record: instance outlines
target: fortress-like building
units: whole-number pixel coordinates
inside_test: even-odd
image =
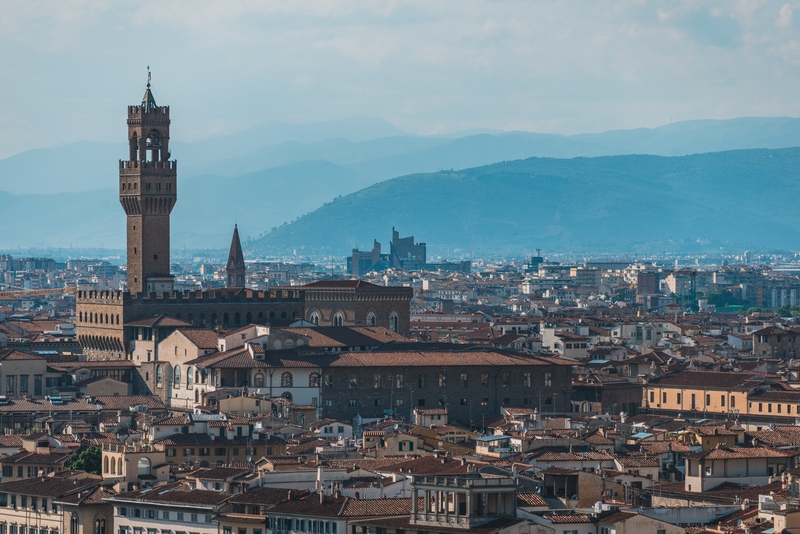
[[[267,322],[271,319],[303,320],[323,326],[383,326],[404,335],[409,331],[411,287],[383,287],[356,280],[322,281],[299,287],[277,287],[264,291],[245,289],[245,267],[238,231],[234,230],[226,272],[226,289],[204,291],[175,291],[170,273],[170,214],[177,200],[177,161],[169,159],[170,106],[157,106],[148,82],[141,105],[128,107],[128,160],[120,160],[120,201],[127,217],[127,291],[78,291],[76,313],[78,338],[86,354],[93,359],[129,359],[136,328],[128,326],[132,322],[164,315],[179,322],[201,327],[234,327],[252,322]]]

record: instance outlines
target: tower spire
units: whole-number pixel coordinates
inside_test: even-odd
[[[142,106],[147,109],[155,108],[157,106],[153,95],[150,88],[151,86],[151,73],[149,65],[147,67],[147,80],[146,91],[142,100]]]
[[[246,282],[246,271],[240,239],[238,231],[238,224],[235,224],[226,269],[226,287],[244,287]]]

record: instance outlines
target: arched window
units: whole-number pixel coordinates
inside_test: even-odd
[[[158,387],[162,387],[163,385],[163,369],[161,365],[156,366],[156,386]]]
[[[389,320],[389,329],[393,332],[397,333],[399,329],[399,317],[397,313],[393,311],[390,315]]]
[[[285,319],[286,317],[287,319],[287,314],[284,310],[282,313],[281,311],[281,318]]]
[[[181,367],[177,366],[174,368],[174,372],[173,383],[174,387],[179,387],[180,385],[181,377],[181,373],[180,368]]]
[[[205,325],[205,321],[206,322],[204,313],[201,313],[199,317],[199,321],[200,325]]]
[[[105,519],[97,519],[95,522],[95,534],[106,534],[106,523]]]
[[[342,317],[341,313],[338,312],[334,314],[332,321],[332,325],[335,326],[342,326],[343,324],[343,317]]]
[[[187,322],[194,324],[194,319],[193,314],[189,313],[187,316]]]
[[[258,318],[261,319],[265,316],[264,315],[263,312],[259,312],[258,314]]]
[[[241,316],[239,312],[236,312],[234,316],[234,321],[236,325],[240,325],[241,321]]]
[[[177,313],[175,317],[178,320],[182,320],[182,317],[180,313]]]
[[[248,324],[252,322],[252,314],[251,312],[247,312],[246,317],[246,321]]]
[[[319,314],[315,311],[309,315],[309,322],[316,325],[319,325],[319,321],[320,319]]]
[[[269,312],[269,317],[270,319],[274,319],[276,316],[274,311],[270,311],[272,312]]]
[[[119,475],[123,475],[123,468],[122,457],[119,457],[118,460],[118,471],[117,469]]]
[[[188,370],[187,368],[186,379],[186,383],[187,387],[191,388],[193,385],[194,373],[193,373],[191,368],[189,368]]]
[[[113,458],[112,458],[110,463],[111,465],[111,474],[116,474],[116,469],[117,463],[115,459]]]
[[[299,313],[296,311],[295,310],[292,314],[292,319],[298,319],[299,317]]]
[[[70,534],[79,534],[79,519],[77,513],[73,512],[71,515],[70,522]]]
[[[200,467],[203,468],[208,468],[209,466],[209,462],[205,460],[204,460],[200,462]]]
[[[292,401],[293,399],[293,397],[291,393],[287,391],[282,394],[281,397],[287,400]]]
[[[281,387],[292,387],[293,385],[293,379],[292,374],[288,372],[284,372],[281,376]]]
[[[212,313],[211,318],[211,323],[212,325],[216,325],[218,321],[218,317],[216,313]]]
[[[320,375],[317,373],[311,373],[309,376],[309,387],[316,388],[320,387]]]
[[[376,317],[374,313],[373,312],[369,312],[367,316],[367,321],[366,321],[368,326],[375,326],[377,321],[376,322]]]
[[[199,389],[196,389],[195,392],[195,403],[199,403]]]
[[[105,473],[109,473],[109,459],[110,458],[106,457],[104,458],[103,459],[103,472]]]
[[[144,457],[139,459],[137,466],[137,474],[141,476],[142,475],[151,475],[151,463],[148,457]]]
[[[229,321],[229,315],[226,311],[223,315],[223,325],[228,325]]]
[[[264,385],[264,375],[261,373],[257,373],[254,377],[254,386],[257,387],[263,387]]]

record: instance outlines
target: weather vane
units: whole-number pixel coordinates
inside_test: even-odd
[[[151,75],[150,69],[148,64],[147,68],[148,74],[148,79],[147,88],[149,88],[150,87]]]

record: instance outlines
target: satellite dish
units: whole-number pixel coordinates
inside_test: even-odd
[[[250,456],[248,456],[247,459],[248,462],[252,462],[252,457]]]
[[[341,435],[338,435],[337,437],[337,441],[341,441],[343,439]]]
[[[741,519],[737,521],[737,527],[741,527],[743,525],[743,521]]]
[[[399,424],[395,424],[394,426],[394,430],[398,430],[399,426]]]

